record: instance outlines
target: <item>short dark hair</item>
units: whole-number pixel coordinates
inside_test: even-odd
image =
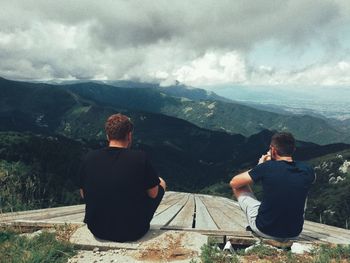
[[[105,130],[109,140],[122,140],[126,139],[128,133],[133,131],[134,126],[130,118],[120,113],[116,114],[114,114],[110,116],[107,120],[105,124]]]
[[[277,149],[277,154],[280,156],[284,156],[284,157],[288,156],[292,156],[296,148],[295,144],[295,140],[292,134],[288,132],[278,132],[273,135],[271,141],[271,146],[272,146]]]

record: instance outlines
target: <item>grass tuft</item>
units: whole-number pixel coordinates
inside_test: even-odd
[[[260,244],[255,246],[246,253],[244,254],[249,255],[255,255],[259,257],[259,258],[263,258],[272,256],[276,255],[277,250],[276,249],[269,246],[265,246],[265,245]]]
[[[207,244],[202,246],[201,251],[201,262],[204,263],[238,263],[239,261],[237,255],[234,255],[222,252],[216,245],[211,245]]]
[[[67,242],[56,240],[56,234],[52,233],[44,232],[32,238],[21,236],[10,230],[0,231],[0,263],[26,263],[49,262],[61,263],[67,262],[68,258],[73,257],[76,253],[73,245]]]
[[[311,254],[312,254],[314,258],[314,262],[320,263],[333,262],[333,261],[338,262],[349,262],[350,260],[350,245],[340,245],[332,246],[326,245],[322,245],[312,251]]]

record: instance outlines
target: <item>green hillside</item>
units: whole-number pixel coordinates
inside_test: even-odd
[[[345,228],[350,228],[350,149],[336,153],[330,154],[310,160],[310,164],[314,165],[317,178],[317,180],[311,190],[308,204],[307,217],[312,220],[328,224],[335,225]]]
[[[153,90],[144,89],[146,93],[143,103],[144,90],[124,89],[122,93],[115,93],[115,97],[110,96],[110,102],[99,102],[99,96],[105,98],[104,89],[115,89],[111,87],[92,83],[86,86],[82,84],[62,87],[49,85],[15,82],[0,79],[0,138],[0,204],[3,211],[54,206],[79,202],[77,172],[81,158],[89,150],[105,146],[106,142],[103,128],[106,118],[113,113],[122,112],[130,116],[135,123],[134,148],[147,151],[161,176],[165,178],[171,190],[231,195],[228,183],[234,174],[254,166],[261,154],[267,152],[272,132],[267,130],[262,130],[258,133],[247,137],[241,135],[201,128],[185,120],[153,112],[157,109],[173,108],[175,114],[176,105],[183,107],[191,105],[198,105],[198,111],[206,109],[214,102],[200,102],[196,104],[191,101],[170,97]],[[348,214],[346,209],[332,221],[322,214],[329,209],[337,211],[340,198],[348,201],[349,189],[345,181],[330,188],[329,194],[334,192],[336,197],[319,202],[323,197],[324,178],[330,174],[329,170],[322,168],[320,172],[324,175],[313,191],[307,217],[317,221],[320,216],[329,223],[344,227],[344,219]],[[311,160],[315,167],[322,158],[333,158],[336,153],[350,150],[350,144],[334,144],[322,146],[312,143],[298,141],[298,149],[295,157],[299,160]],[[131,109],[130,104],[135,108],[140,105],[149,111]],[[247,114],[238,107],[239,115]],[[102,87],[100,96],[98,94],[98,87]],[[112,102],[121,104],[114,107]],[[215,101],[215,107],[221,104]],[[83,89],[88,95],[78,90]]]
[[[212,97],[210,100],[191,100],[187,98],[196,95],[191,95],[190,91],[185,92],[178,89],[174,93],[177,97],[169,96],[170,92],[166,92],[155,88],[120,88],[113,86],[95,83],[79,83],[81,84],[64,85],[60,87],[67,89],[84,98],[95,102],[101,105],[125,108],[134,110],[145,111],[164,114],[189,121],[203,128],[223,131],[234,134],[241,134],[245,136],[250,136],[265,129],[281,131],[290,131],[300,140],[313,142],[322,145],[339,142],[350,143],[350,136],[347,129],[342,128],[337,129],[324,119],[306,115],[291,115],[281,114],[260,110],[244,105],[232,102],[227,102],[220,100],[214,101]],[[179,98],[181,94],[186,97]]]

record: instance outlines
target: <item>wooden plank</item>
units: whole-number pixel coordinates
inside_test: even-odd
[[[195,206],[196,210],[195,223],[195,228],[200,229],[214,230],[218,229],[218,228],[202,201],[199,196],[195,195]]]
[[[163,199],[161,203],[165,204],[170,201],[177,198],[180,194],[181,197],[181,193],[175,192],[170,192],[166,191],[164,195]]]
[[[190,194],[186,203],[179,213],[176,216],[169,224],[170,227],[187,228],[192,228],[194,217],[195,210],[195,206],[194,195],[192,194]]]
[[[182,199],[167,209],[158,214],[154,216],[151,222],[151,225],[155,227],[159,226],[161,227],[167,225],[179,212],[184,206],[188,199],[189,194],[184,194],[186,195],[183,195]]]
[[[322,224],[316,222],[308,221],[306,220],[304,223],[304,229],[311,230],[316,230],[319,232],[325,233],[329,234],[333,236],[339,236],[350,239],[350,230],[337,227],[328,225]]]
[[[19,220],[17,221],[9,223],[6,223],[7,226],[23,227],[27,227],[31,228],[35,227],[40,228],[52,228],[56,226],[57,225],[66,225],[66,222],[58,222],[52,223],[54,222],[37,221],[35,222],[33,221]],[[86,224],[82,223],[75,223],[71,225],[75,225],[82,226]],[[5,223],[4,224],[5,226]]]
[[[236,219],[236,216],[232,215],[230,209],[227,209],[226,204],[222,202],[222,200],[214,198],[211,198],[207,196],[204,196],[200,198],[203,202],[209,213],[218,227],[218,228],[222,230],[243,231],[245,230],[245,227],[238,223]]]
[[[235,220],[240,225],[245,228],[248,224],[245,213],[242,211],[238,203],[232,200],[226,198],[222,198],[224,199],[221,199],[225,205],[222,207],[224,207],[227,214],[229,216]]]
[[[45,220],[60,217],[71,215],[73,215],[83,213],[85,212],[85,208],[82,209],[73,209],[75,210],[67,209],[63,209],[59,211],[49,212],[44,212],[40,214],[37,214],[33,216],[29,216],[29,215],[24,218],[22,217],[18,219],[34,220],[32,221],[41,220]]]
[[[322,232],[320,232],[316,229],[312,230],[304,229],[302,232],[303,235],[315,239],[322,241],[328,242],[336,244],[348,244],[350,243],[350,239],[349,238],[336,235],[328,233]]]
[[[310,237],[316,240],[323,241],[330,243],[339,244],[349,244],[350,240],[347,238],[343,238],[329,235],[324,233],[320,233],[313,231],[303,230],[302,233],[303,237],[304,236]]]
[[[40,209],[24,211],[1,214],[0,215],[0,222],[4,222],[13,220],[30,218],[50,214],[54,214],[59,213],[63,211],[84,211],[85,207],[85,205],[75,205],[73,206],[67,206],[51,208],[44,209]]]
[[[222,213],[223,213],[233,221],[238,225],[244,228],[248,225],[245,214],[244,214],[239,205],[236,205],[236,203],[226,198],[211,196],[204,196],[205,200],[210,203],[207,205],[212,206],[221,209]]]
[[[76,214],[68,215],[60,217],[56,217],[45,220],[45,221],[50,222],[61,221],[69,223],[76,222],[83,222],[85,214],[86,213],[80,213]]]
[[[178,202],[181,201],[184,196],[186,196],[188,195],[183,193],[179,193],[175,195],[171,198],[172,199],[165,202],[162,201],[158,208],[157,209],[154,215],[155,216],[163,212]]]
[[[245,237],[255,237],[251,232],[247,231],[230,231],[217,229],[215,230],[202,229],[192,228],[184,228],[172,227],[168,225],[166,226],[161,227],[161,230],[172,230],[190,232],[194,232],[199,233],[210,236],[226,236]]]

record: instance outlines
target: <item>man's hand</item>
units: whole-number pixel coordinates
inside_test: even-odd
[[[258,164],[261,164],[267,161],[271,160],[271,156],[269,151],[264,155],[262,155],[258,162]]]

